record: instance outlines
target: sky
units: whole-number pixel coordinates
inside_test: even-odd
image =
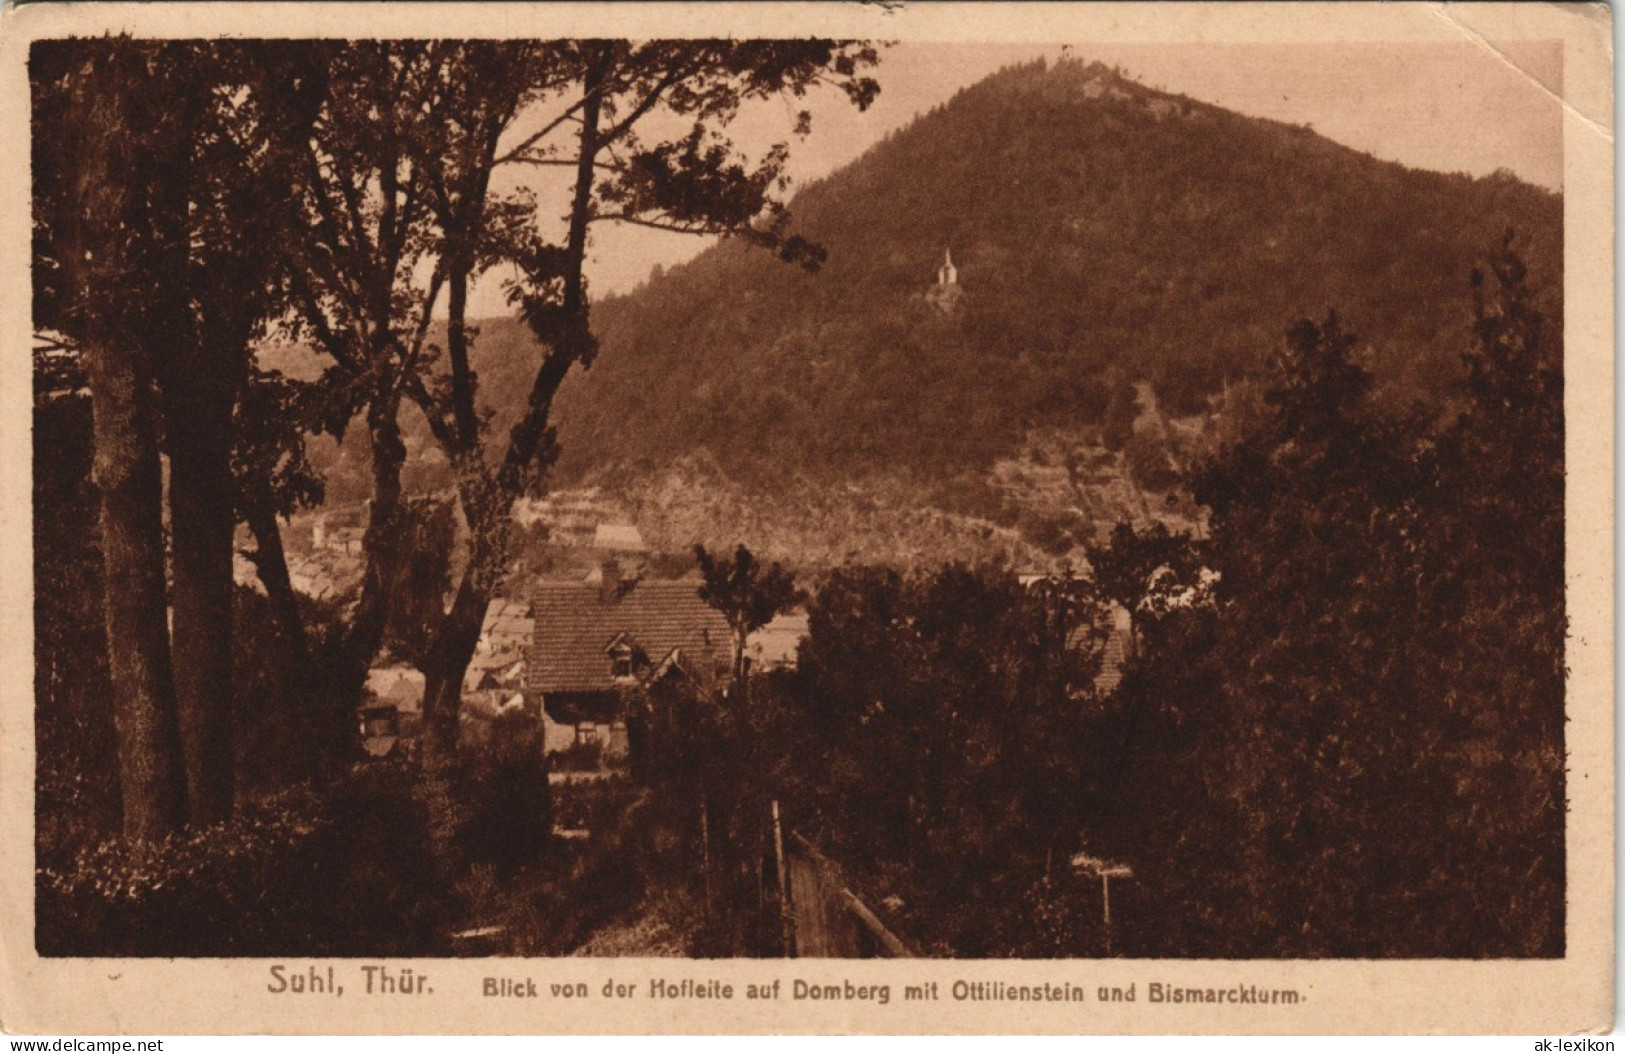
[[[1068,57],[1114,65],[1143,84],[1251,115],[1307,126],[1342,144],[1407,166],[1482,176],[1504,168],[1525,181],[1554,190],[1562,188],[1562,53],[1559,41],[1487,45],[1462,41],[1445,43],[1229,44],[899,44],[884,50],[873,75],[882,88],[878,101],[862,114],[835,90],[792,102],[761,103],[741,113],[730,133],[736,144],[756,154],[778,141],[791,140],[790,177],[797,184],[823,177],[855,159],[883,137],[973,84],[1011,64]],[[714,240],[621,226],[596,229],[589,251],[588,275],[593,297],[627,292],[645,280],[653,267],[679,265],[705,249]],[[471,293],[473,317],[507,314],[499,273],[482,280]],[[812,134],[798,142],[788,135],[797,110],[813,111]],[[534,186],[545,203],[568,185],[557,181]]]

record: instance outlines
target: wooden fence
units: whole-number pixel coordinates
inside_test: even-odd
[[[802,958],[913,958],[913,954],[847,886],[838,866],[798,833],[790,831],[783,847],[783,883],[788,886],[786,932],[787,954]]]

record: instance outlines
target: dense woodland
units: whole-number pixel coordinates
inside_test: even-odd
[[[1125,525],[1090,553],[1093,574],[1023,588],[999,568],[954,566],[914,574],[856,565],[835,572],[815,595],[800,669],[754,688],[748,715],[723,708],[723,727],[696,768],[715,798],[792,801],[794,820],[819,834],[872,898],[897,897],[891,921],[926,953],[978,956],[1134,955],[1152,957],[1560,957],[1565,949],[1563,491],[1560,343],[1540,315],[1521,259],[1496,254],[1463,290],[1474,335],[1461,356],[1470,394],[1460,415],[1443,428],[1423,414],[1394,415],[1372,396],[1376,380],[1354,360],[1359,341],[1335,315],[1294,324],[1269,356],[1262,409],[1241,439],[1195,469],[1190,483],[1212,514],[1205,540]],[[1097,689],[1101,611],[1112,602],[1133,612],[1135,643],[1123,682],[1106,694]],[[1126,867],[1133,877],[1113,884],[1114,932],[1103,927],[1099,866]]]
[[[588,474],[620,462],[658,467],[676,452],[704,445],[728,475],[771,491],[788,478],[815,484],[875,476],[939,480],[1013,454],[1031,428],[1101,425],[1129,381],[1148,380],[1173,416],[1203,413],[1227,385],[1258,377],[1285,320],[1334,308],[1358,325],[1380,392],[1398,403],[1446,401],[1462,393],[1460,349],[1469,335],[1459,304],[1464,277],[1509,226],[1521,231],[1523,254],[1538,274],[1560,275],[1562,199],[1503,174],[1481,179],[1414,170],[1359,154],[1303,128],[1254,119],[1149,89],[1097,65],[1065,62],[1010,68],[962,92],[791,201],[798,228],[828,250],[816,276],[799,273],[727,243],[596,310],[602,350],[594,366],[560,392],[561,474]],[[951,250],[964,294],[957,310],[945,315],[924,300],[946,248]],[[1547,296],[1541,306],[1561,330],[1560,297]]]
[[[723,134],[739,101],[832,83],[860,107],[878,90],[864,45],[680,43],[208,45],[107,40],[40,45],[33,54],[35,200],[34,507],[38,948],[45,954],[783,954],[770,807],[843,866],[852,885],[918,953],[962,957],[1541,957],[1565,951],[1564,492],[1559,198],[1516,182],[1405,171],[1292,129],[1155,93],[1097,67],[1012,68],[959,96],[791,203],[778,202],[780,154],[738,159]],[[1079,569],[1021,584],[1034,524],[1018,520],[933,560],[763,562],[744,547],[694,553],[702,595],[734,629],[736,662],[722,680],[674,679],[628,700],[633,752],[627,768],[591,785],[553,784],[533,717],[503,717],[476,748],[461,739],[458,690],[484,607],[518,549],[507,515],[517,497],[598,473],[629,488],[676,451],[744,490],[787,478],[827,486],[923,475],[931,502],[1011,454],[1041,428],[1092,433],[1103,449],[1135,449],[1137,381],[1176,414],[1205,416],[1201,442],[1135,470],[1188,509],[1195,532],[1141,519],[1067,537]],[[736,238],[626,298],[592,305],[581,277],[587,227],[620,215]],[[352,595],[316,602],[290,588],[280,530],[333,495],[366,507],[364,580]],[[515,113],[551,103],[577,118],[531,160],[577,166],[563,243],[533,223],[538,203],[489,192]],[[368,665],[383,655],[414,664],[428,680],[421,751],[381,762],[361,758],[353,720]],[[739,641],[797,603],[810,617],[797,668],[757,674],[739,660]],[[497,263],[518,265],[513,321],[465,319],[467,283]],[[665,105],[701,124],[691,139],[638,140],[636,118]],[[952,246],[964,295],[946,312],[923,298],[944,242]],[[1114,609],[1130,620],[1122,680],[1099,680]],[[1119,869],[1108,932],[1099,895],[1102,868]],[[233,550],[251,560],[254,587],[233,578]]]
[[[1520,251],[1539,275],[1561,275],[1561,197],[1502,174],[1480,179],[1411,169],[1355,152],[1303,128],[1252,118],[1150,89],[1096,64],[1015,66],[967,89],[790,200],[796,225],[827,254],[814,274],[728,241],[637,289],[594,305],[598,351],[590,368],[568,378],[558,392],[556,485],[605,484],[654,522],[679,551],[695,538],[727,545],[741,529],[778,558],[823,571],[847,556],[909,564],[911,550],[971,561],[990,548],[1027,567],[1066,557],[1137,512],[1120,501],[1073,516],[1047,496],[1027,494],[993,471],[1002,459],[1033,467],[1091,460],[1100,444],[1126,455],[1120,471],[1159,501],[1182,488],[1159,467],[1170,451],[1129,437],[1137,382],[1148,382],[1168,417],[1211,418],[1218,405],[1250,406],[1284,320],[1338,309],[1358,327],[1378,398],[1400,410],[1419,400],[1444,414],[1465,392],[1459,349],[1471,336],[1459,304],[1463,279],[1508,227],[1520,231]],[[499,434],[520,416],[536,339],[517,318],[482,319],[471,356]],[[322,446],[317,455],[337,494],[356,501],[367,492],[363,452]],[[945,249],[952,251],[962,295],[946,313],[926,299]],[[424,422],[407,409],[406,441],[432,445]],[[444,466],[417,467],[421,487],[446,486]],[[1540,307],[1561,329],[1561,298],[1546,290]]]

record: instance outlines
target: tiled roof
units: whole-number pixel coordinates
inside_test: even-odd
[[[363,569],[361,559],[329,550],[319,550],[309,555],[292,561],[289,574],[292,588],[316,599],[330,599],[351,591],[359,582]]]
[[[726,666],[730,657],[730,630],[724,617],[699,598],[695,580],[630,582],[607,592],[597,584],[577,581],[546,581],[538,583],[534,595],[535,634],[527,666],[526,687],[534,693],[616,690],[608,647],[622,633],[641,650],[651,665],[658,665],[677,648],[692,662],[710,654],[715,662]]]
[[[487,625],[500,621],[505,621],[511,619],[523,619],[528,617],[528,606],[520,601],[497,597],[489,601],[486,611],[485,620]]]
[[[1127,611],[1113,604],[1107,617],[1110,624],[1104,643],[1100,669],[1095,680],[1096,689],[1103,694],[1114,691],[1122,679],[1123,667],[1126,661],[1130,617]]]
[[[647,547],[637,527],[629,524],[598,524],[595,531],[594,547],[599,549],[642,553],[647,551]]]

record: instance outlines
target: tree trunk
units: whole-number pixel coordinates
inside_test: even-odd
[[[162,483],[150,390],[127,346],[117,338],[87,340],[86,357],[92,395],[96,449],[95,478],[100,491],[109,664],[114,700],[126,837],[156,841],[179,827],[183,818],[185,795],[178,716],[170,661],[161,516]]]
[[[457,752],[462,683],[478,642],[495,575],[491,563],[501,563],[502,553],[493,553],[493,528],[488,507],[496,496],[482,465],[468,466],[468,460],[481,458],[473,379],[469,365],[466,321],[467,287],[473,262],[461,246],[461,237],[452,236],[452,257],[448,271],[448,348],[453,396],[455,448],[447,451],[454,464],[461,463],[459,491],[470,533],[470,557],[449,613],[438,623],[424,667],[425,691],[423,705],[425,760],[432,768],[452,759]]]
[[[490,601],[489,590],[479,588],[471,567],[463,577],[451,610],[439,626],[424,671],[426,679],[424,705],[427,760],[432,765],[440,764],[456,756],[462,684],[479,639],[486,609]]]
[[[434,765],[456,754],[462,684],[477,645],[486,611],[502,577],[506,557],[512,499],[498,492],[488,473],[471,472],[460,488],[471,537],[469,559],[450,612],[439,624],[425,667],[424,719],[428,736],[428,760]]]
[[[448,268],[448,310],[447,351],[451,369],[452,399],[455,433],[459,449],[447,452],[452,456],[479,445],[478,422],[475,405],[474,379],[469,362],[469,346],[466,316],[468,286],[472,269],[472,258],[461,246],[462,236],[450,239],[452,256]]]
[[[320,690],[320,671],[316,668],[291,577],[275,513],[262,507],[251,509],[247,514],[248,526],[256,541],[256,550],[252,557],[259,579],[265,588],[277,629],[286,687],[291,697],[293,722],[302,740],[302,748],[293,760],[298,776],[314,775],[318,768],[316,761],[322,752],[318,747],[318,718],[315,700]]]
[[[602,109],[601,89],[612,60],[608,47],[600,44],[599,56],[593,63],[585,84],[586,97],[582,109],[577,169],[566,248],[562,310],[565,321],[562,331],[550,337],[551,349],[534,379],[524,415],[511,431],[508,449],[498,476],[500,486],[509,496],[519,493],[525,471],[530,467],[548,430],[553,397],[571,367],[594,347],[588,323],[588,307],[583,272],[592,207],[596,158],[600,150],[599,125]]]
[[[77,304],[93,409],[94,475],[99,490],[105,585],[105,612],[125,837],[154,842],[177,830],[184,820],[186,794],[169,649],[162,522],[162,479],[150,373],[132,329],[123,282],[143,268],[126,232],[137,225],[121,183],[135,167],[126,110],[129,86],[117,68],[128,46],[112,42],[84,65],[75,103],[83,136],[75,197],[80,207],[65,240],[64,267]]]
[[[406,518],[402,502],[401,473],[405,458],[405,450],[396,421],[396,401],[385,400],[369,409],[369,426],[374,487],[363,544],[368,558],[363,583],[347,642],[356,658],[369,663],[378,650],[388,618],[389,606],[398,576],[405,542]]]
[[[746,651],[748,643],[748,633],[742,625],[734,625],[733,630],[733,660],[731,676],[734,696],[739,703],[744,703],[748,692],[748,659]]]
[[[191,822],[201,826],[228,821],[233,812],[234,774],[232,719],[232,669],[233,537],[235,524],[230,463],[229,404],[222,413],[218,407],[196,407],[190,418],[192,426],[176,432],[171,444],[170,498],[173,560],[174,664]]]
[[[246,519],[257,546],[252,558],[259,578],[266,591],[278,629],[286,642],[288,659],[303,666],[310,662],[308,634],[303,623],[296,592],[291,583],[291,577],[276,515],[269,510],[257,508],[248,512]]]
[[[232,726],[232,639],[234,488],[231,467],[233,405],[248,356],[248,326],[237,316],[240,304],[193,294],[191,251],[191,123],[184,112],[167,144],[152,197],[151,229],[158,242],[161,291],[150,306],[152,318],[144,334],[161,386],[167,423],[165,441],[170,460],[169,488],[173,587],[172,657],[191,823],[202,827],[230,820],[233,811],[235,778]],[[206,314],[226,314],[227,318],[197,318],[197,304]]]
[[[433,768],[455,757],[458,746],[462,685],[483,628],[484,615],[502,573],[513,494],[485,468],[475,403],[475,386],[470,367],[466,319],[467,287],[473,264],[460,232],[453,232],[448,278],[448,355],[450,360],[454,415],[453,447],[446,452],[458,469],[459,495],[470,534],[470,555],[450,611],[438,624],[424,667],[425,761]]]
[[[357,754],[355,719],[370,666],[381,646],[402,561],[405,523],[400,476],[405,454],[396,418],[398,399],[381,397],[367,411],[372,453],[373,494],[364,541],[366,564],[360,593],[349,627],[325,650],[319,664],[324,674],[316,718],[321,744],[331,761],[345,763]]]
[[[482,460],[459,467],[459,494],[471,535],[471,554],[450,613],[438,627],[425,672],[424,717],[427,735],[426,761],[436,764],[455,755],[462,683],[477,643],[487,607],[501,577],[506,554],[510,511],[547,429],[553,397],[568,370],[590,344],[582,270],[586,252],[602,106],[599,88],[612,60],[605,49],[589,75],[581,119],[580,147],[566,250],[563,310],[568,322],[534,380],[524,415],[513,428],[501,468],[493,475]],[[448,348],[452,366],[455,449],[446,451],[454,462],[484,458],[477,430],[473,380],[469,371],[466,323],[466,287],[473,259],[463,244],[465,230],[450,231],[453,248],[448,281]],[[495,137],[488,143],[487,161],[496,146]],[[483,200],[484,188],[477,189],[477,200]]]

